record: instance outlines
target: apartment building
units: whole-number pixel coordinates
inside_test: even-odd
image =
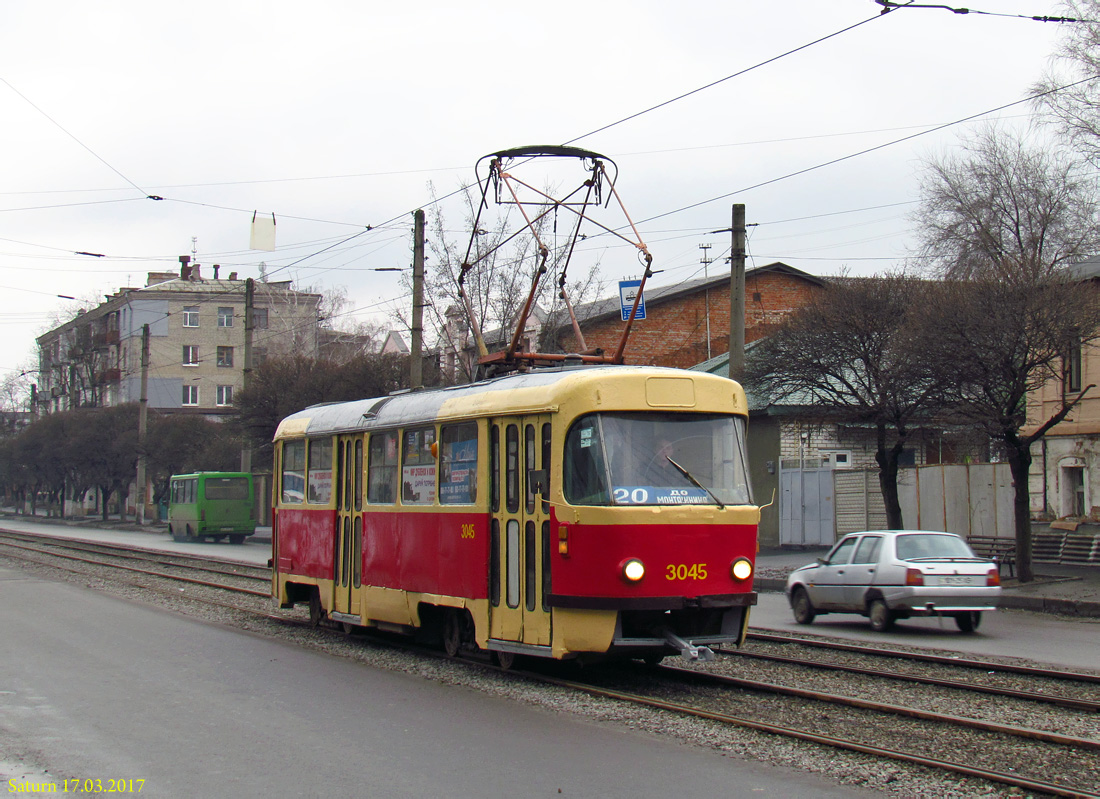
[[[181,261],[181,272],[152,272],[143,288],[122,288],[101,303],[38,338],[40,378],[35,393],[35,412],[46,413],[80,407],[101,407],[136,401],[141,397],[141,362],[143,326],[148,325],[150,334],[146,390],[150,408],[215,417],[228,413],[235,393],[242,388],[245,363],[245,319],[247,282],[235,272],[222,279],[215,265],[209,278],[202,276],[202,266]],[[321,295],[293,290],[289,282],[258,282],[253,283],[252,366],[256,366],[269,356],[292,351],[315,355],[318,349],[318,311]]]

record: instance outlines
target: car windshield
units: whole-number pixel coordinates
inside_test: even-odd
[[[967,558],[971,559],[975,557],[965,542],[960,538],[953,535],[929,534],[903,534],[896,538],[896,555],[901,560],[931,559],[946,558]]]
[[[745,420],[731,415],[677,413],[599,413],[582,417],[571,427],[566,440],[563,469],[565,497],[569,503],[583,505],[664,505],[709,504],[744,505],[752,502],[745,459]]]

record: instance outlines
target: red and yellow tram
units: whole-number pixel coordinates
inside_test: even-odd
[[[558,659],[610,655],[656,659],[676,651],[689,658],[711,658],[711,645],[742,643],[756,595],[752,588],[759,508],[752,501],[746,461],[746,398],[738,383],[708,374],[650,367],[612,366],[536,370],[466,385],[308,408],[283,420],[276,432],[273,594],[284,608],[308,602],[314,619],[436,637],[452,655],[465,645],[492,651],[506,664],[518,653]]]

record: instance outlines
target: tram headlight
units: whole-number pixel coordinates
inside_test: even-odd
[[[624,561],[621,565],[621,571],[623,579],[629,583],[635,583],[641,580],[645,574],[645,568],[643,562],[636,558],[631,558]]]
[[[753,565],[748,559],[743,557],[735,560],[731,566],[731,574],[735,580],[743,581],[749,579],[753,573]]]

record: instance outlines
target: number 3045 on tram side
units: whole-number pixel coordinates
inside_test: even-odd
[[[283,419],[276,433],[273,565],[273,594],[283,608],[308,603],[312,619],[431,636],[453,655],[464,649],[490,650],[506,666],[519,654],[559,659],[622,656],[656,661],[668,654],[710,659],[715,645],[742,644],[755,595],[752,586],[760,509],[752,500],[746,457],[747,399],[738,383],[709,374],[652,367],[611,366],[536,370],[460,386],[312,407]]]

